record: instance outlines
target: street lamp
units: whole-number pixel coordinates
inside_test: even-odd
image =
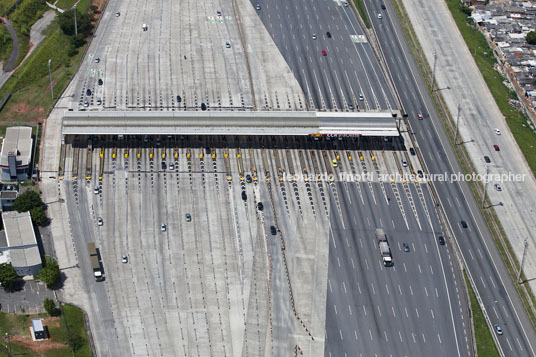
[[[520,267],[518,274],[518,283],[520,284],[522,283],[521,278],[523,267],[525,259],[526,253],[528,246],[528,242],[526,238],[525,237],[524,244],[524,250],[523,252],[522,259]]]
[[[487,191],[488,179],[488,165],[485,165],[486,170],[486,174],[484,178],[484,190],[482,198],[482,208],[485,208],[485,200]]]
[[[76,14],[77,12],[76,7],[76,3],[73,8],[74,8],[74,22],[75,36],[77,36],[77,18]]]
[[[54,97],[53,94],[53,90],[52,81],[50,65],[51,65],[51,59],[49,59],[48,62],[47,66],[48,66],[49,77],[49,81],[50,85],[51,94],[52,102]]]

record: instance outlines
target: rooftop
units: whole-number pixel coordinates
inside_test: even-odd
[[[42,263],[33,226],[29,212],[20,212],[13,211],[9,212],[3,212],[2,217],[7,246],[13,267],[35,266]],[[5,248],[1,250],[6,250]]]
[[[32,141],[32,127],[9,127],[6,131],[6,135],[3,141],[2,149],[0,155],[0,166],[8,167],[8,156],[10,152],[16,153],[17,166],[27,166],[29,163],[31,155]]]

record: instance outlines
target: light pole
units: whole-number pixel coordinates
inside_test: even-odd
[[[48,65],[49,78],[49,82],[50,84],[51,96],[53,102],[53,90],[52,81],[50,65],[51,65],[51,59],[49,59],[48,62],[47,67]]]
[[[458,111],[456,120],[455,133],[454,144],[457,145],[458,128],[460,113],[461,107],[459,103],[458,105]]]
[[[518,279],[517,279],[519,284],[521,284],[522,283],[521,278],[524,262],[526,254],[526,253],[528,246],[528,242],[526,238],[524,241],[524,249],[522,257],[522,259],[518,275]]]
[[[485,165],[486,169],[486,174],[484,178],[484,190],[482,198],[482,208],[485,208],[485,200],[487,191],[488,179],[487,180],[488,172],[488,167],[489,166]]]
[[[75,36],[77,36],[77,19],[76,12],[77,14],[76,7],[76,3],[73,8],[74,8],[74,22]]]
[[[9,349],[8,352],[9,356],[12,356],[12,351],[10,337],[9,332],[8,334],[6,331],[5,336],[8,340]]]
[[[435,51],[434,53],[434,60],[432,76],[432,92],[434,92],[435,80],[435,74],[436,66],[437,56]]]

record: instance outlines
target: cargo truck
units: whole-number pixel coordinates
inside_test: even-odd
[[[381,228],[377,228],[376,231],[376,238],[377,240],[380,253],[384,266],[392,266],[393,262],[390,248],[384,230]]]
[[[96,248],[95,244],[94,242],[90,242],[89,244],[88,242],[88,250],[90,257],[92,268],[93,273],[96,281],[101,281],[103,280],[103,276],[101,266]]]

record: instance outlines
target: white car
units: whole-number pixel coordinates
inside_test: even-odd
[[[162,223],[160,227],[161,231],[164,232],[166,231],[166,224]]]
[[[127,263],[128,261],[128,257],[126,255],[122,255],[122,263]]]
[[[316,34],[313,34],[312,37],[313,40],[316,40],[317,38]]]
[[[97,105],[101,105],[102,104],[102,100],[99,98],[97,98],[96,103],[97,101]]]
[[[230,48],[231,46],[230,42],[226,42],[226,48]]]
[[[120,15],[120,12],[116,12],[115,15],[117,17],[121,16]]]
[[[260,12],[261,8],[261,7],[258,3],[256,6],[256,10],[259,10]]]
[[[95,63],[99,63],[100,62],[100,58],[98,57],[95,58]]]
[[[84,100],[83,105],[84,107],[88,107],[89,105],[88,101],[86,100]]]
[[[497,128],[493,129],[495,130],[496,135],[501,135],[501,131]]]
[[[495,189],[498,191],[502,191],[502,186],[499,184],[495,184]]]
[[[98,226],[103,226],[103,219],[100,217],[99,216],[97,220]]]
[[[382,19],[382,14],[379,14],[377,15],[378,19]]]

